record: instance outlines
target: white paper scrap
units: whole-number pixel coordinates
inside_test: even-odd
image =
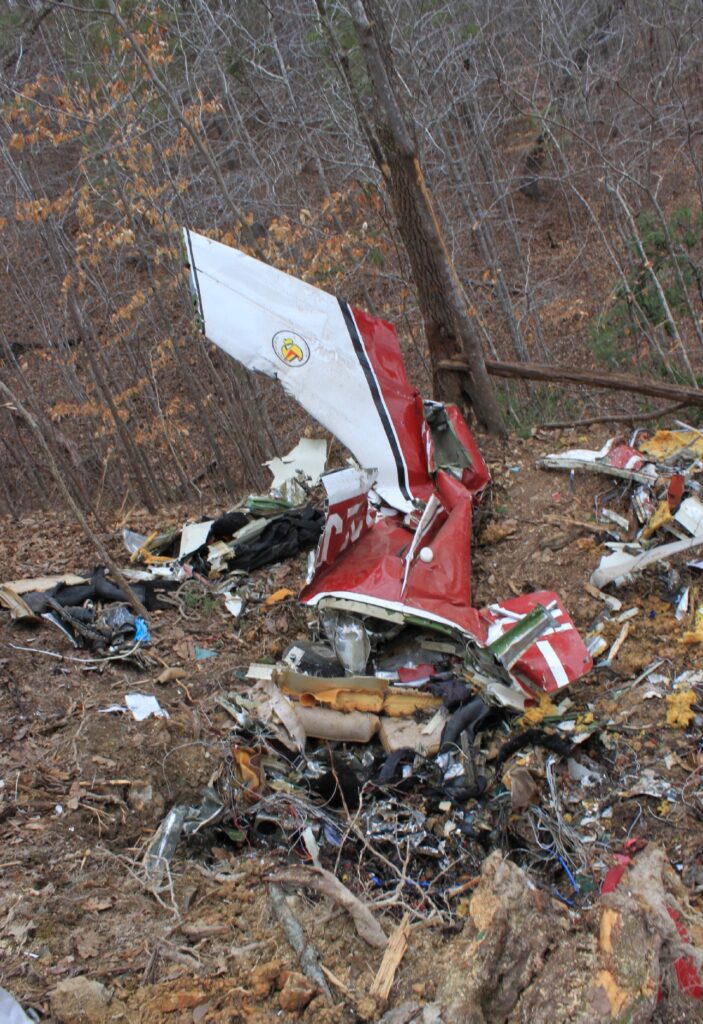
[[[149,695],[134,693],[125,695],[125,703],[127,707],[132,713],[136,721],[142,721],[152,716],[164,718],[168,718],[169,716],[167,711],[161,707],[156,697]]]

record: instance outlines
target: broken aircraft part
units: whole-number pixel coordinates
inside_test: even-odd
[[[324,612],[343,612],[400,623],[415,623],[464,637],[469,643],[469,662],[495,686],[485,693],[497,700],[512,700],[502,689],[532,698],[539,690],[557,690],[590,669],[591,656],[555,593],[540,593],[502,602],[481,611],[471,606],[471,512],[491,477],[460,409],[423,399],[409,383],[394,327],[246,254],[186,229],[184,233],[193,290],[205,336],[248,368],[278,379],[286,391],[349,449],[361,466],[323,475],[329,505],[312,578],[301,594],[301,601]],[[501,638],[514,629],[527,640],[516,645]]]

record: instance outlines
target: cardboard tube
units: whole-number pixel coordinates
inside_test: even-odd
[[[296,705],[296,713],[308,737],[337,741],[367,743],[379,728],[379,717],[370,713],[354,712],[346,713],[325,708]]]
[[[387,680],[372,676],[322,677],[316,677],[297,672],[287,667],[278,666],[274,671],[273,677],[274,681],[284,692],[295,695],[303,693],[309,693],[313,694],[341,689],[381,694],[385,693],[389,685]]]
[[[392,753],[403,748],[408,748],[428,756],[436,755],[440,748],[441,738],[447,717],[446,712],[437,713],[427,724],[419,723],[411,718],[394,718],[382,716],[380,720],[379,738],[386,753]]]
[[[366,691],[357,691],[339,688],[329,690],[299,693],[299,703],[305,707],[313,707],[319,705],[325,706],[338,711],[359,711],[377,713],[383,708],[384,701],[383,694]]]

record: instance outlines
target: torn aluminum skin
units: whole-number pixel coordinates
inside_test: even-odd
[[[478,446],[458,408],[424,400],[409,383],[394,327],[243,253],[185,229],[184,234],[193,291],[206,337],[250,369],[278,379],[286,391],[350,450],[361,467],[331,472],[322,477],[328,496],[328,515],[318,547],[313,577],[300,596],[303,604],[401,623],[417,623],[464,636],[480,669],[522,696],[557,690],[587,672],[592,664],[587,649],[556,594],[544,592],[503,601],[481,611],[472,607],[470,563],[472,511],[490,476]],[[527,618],[528,643],[490,645]]]

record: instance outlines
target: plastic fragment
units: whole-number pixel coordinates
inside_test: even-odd
[[[179,561],[196,551],[206,543],[214,520],[208,520],[204,522],[185,524],[182,529],[178,557]]]
[[[211,649],[201,647],[196,645],[194,649],[196,660],[206,660],[210,658],[218,657],[218,652]]]
[[[337,657],[347,673],[351,675],[364,674],[370,654],[370,641],[364,624],[359,620],[350,616],[340,615],[323,616],[323,625]]]
[[[694,629],[685,633],[682,638],[684,644],[692,644],[703,643],[703,602],[696,607],[694,621]]]
[[[178,805],[169,811],[150,842],[144,857],[143,864],[148,885],[157,890],[161,887],[174,854],[182,831],[187,811],[186,805]]]
[[[683,621],[688,612],[689,608],[690,587],[684,587],[677,601],[675,611],[675,616],[678,621]]]

